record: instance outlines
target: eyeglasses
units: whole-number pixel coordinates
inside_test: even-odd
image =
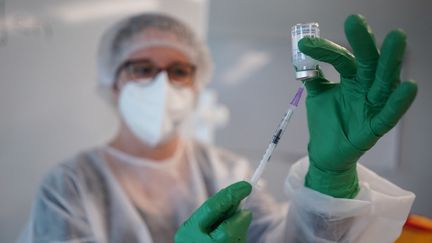
[[[118,78],[121,72],[125,72],[126,78],[131,81],[135,80],[150,79],[154,78],[156,75],[162,71],[166,71],[168,75],[170,82],[175,85],[182,86],[189,86],[193,84],[195,72],[195,66],[191,64],[185,63],[176,62],[165,68],[161,68],[149,60],[132,60],[134,61],[129,61],[120,66],[117,73]],[[117,87],[121,84],[117,83]]]

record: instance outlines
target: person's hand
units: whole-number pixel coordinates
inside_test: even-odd
[[[252,215],[250,211],[244,210],[237,211],[237,208],[242,199],[251,193],[252,188],[250,184],[244,181],[233,184],[220,191],[211,197],[198,208],[191,216],[177,231],[175,237],[175,243],[223,243],[246,242],[247,236],[247,231],[252,219]]]
[[[412,81],[400,82],[400,71],[406,43],[406,34],[400,30],[394,30],[387,35],[379,53],[376,47],[373,35],[363,16],[353,15],[347,18],[345,24],[345,34],[354,52],[354,56],[346,49],[325,39],[308,37],[301,40],[298,45],[300,50],[314,59],[332,64],[340,75],[340,83],[329,82],[322,75],[304,81],[308,92],[306,102],[308,123],[310,138],[308,149],[310,164],[305,181],[305,186],[331,196],[341,198],[354,198],[359,190],[356,168],[356,163],[360,157],[376,143],[378,139],[394,127],[412,103],[417,93],[417,85]]]

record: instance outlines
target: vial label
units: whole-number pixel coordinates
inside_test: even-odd
[[[296,71],[316,70],[318,63],[319,62],[302,53],[298,48],[298,43],[302,38],[307,37],[319,37],[319,27],[318,23],[307,23],[303,24],[297,24],[292,27],[292,60]]]

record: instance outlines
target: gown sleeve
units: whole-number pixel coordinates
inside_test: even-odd
[[[304,179],[308,166],[308,158],[306,157],[294,164],[291,168],[285,183],[285,190],[288,197],[288,202],[283,204],[276,203],[264,189],[256,190],[246,203],[246,208],[253,211],[253,221],[249,230],[248,242],[362,242],[394,242],[397,238],[407,217],[415,197],[413,193],[402,189],[374,173],[361,165],[357,167],[361,190],[355,199],[343,199],[331,197],[305,187]]]
[[[253,219],[248,232],[248,243],[269,242],[351,242],[361,243],[380,242],[394,242],[400,234],[404,223],[408,215],[415,197],[413,193],[402,189],[376,174],[362,165],[357,166],[360,188],[359,194],[353,199],[335,198],[315,191],[304,186],[304,180],[310,161],[305,157],[291,166],[285,182],[285,190],[287,197],[287,202],[282,203],[276,202],[266,189],[265,182],[261,181],[261,186],[255,187],[252,193],[243,204],[244,208],[252,211]],[[240,159],[235,163],[228,164],[221,162],[226,166],[218,166],[216,176],[220,182],[220,188],[239,180],[244,180],[250,177],[249,163],[244,159]]]
[[[91,228],[86,216],[81,197],[79,185],[76,181],[76,174],[70,169],[64,166],[57,166],[46,175],[37,193],[36,198],[33,204],[30,218],[25,228],[17,242],[72,242],[77,243],[86,242],[96,242],[91,232]]]

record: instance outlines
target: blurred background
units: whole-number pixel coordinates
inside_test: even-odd
[[[381,44],[387,32],[395,28],[403,28],[408,34],[408,46],[402,77],[417,80],[419,87],[418,97],[399,125],[388,134],[361,161],[382,176],[417,195],[412,211],[432,218],[432,197],[429,186],[432,182],[432,159],[428,150],[432,148],[432,113],[432,83],[429,72],[432,37],[432,18],[429,13],[432,6],[431,1],[375,0],[352,1],[284,0],[219,0],[215,1],[199,0],[73,0],[56,1],[52,0],[0,0],[0,242],[13,242],[26,222],[35,193],[42,178],[49,168],[83,150],[104,144],[116,131],[117,121],[115,112],[96,93],[96,52],[99,35],[111,24],[124,16],[143,11],[162,11],[176,16],[189,24],[209,43],[215,67],[212,83],[207,87],[210,91],[205,107],[212,111],[224,111],[202,137],[247,157],[253,166],[259,161],[278,123],[299,83],[295,81],[292,67],[290,31],[292,25],[302,22],[320,22],[321,36],[348,47],[343,31],[344,20],[351,13],[362,13],[373,28],[377,42]],[[295,115],[265,174],[270,189],[278,200],[284,200],[283,184],[290,165],[306,154],[308,136],[304,103]],[[323,63],[323,70],[329,79],[338,81],[336,72]]]

